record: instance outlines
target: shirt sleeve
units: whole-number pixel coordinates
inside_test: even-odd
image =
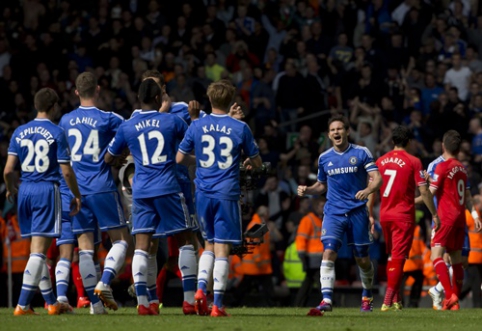
[[[189,127],[186,132],[183,139],[180,144],[178,149],[180,153],[186,154],[190,154],[191,152],[194,148],[194,131],[196,126],[195,125],[196,122],[193,122]]]
[[[10,142],[8,150],[8,155],[13,155],[18,156],[19,152],[19,147],[16,139],[17,135],[17,131],[16,130],[13,134],[11,139]]]
[[[259,154],[259,150],[252,133],[248,125],[244,125],[243,139],[243,143],[242,147],[245,154],[247,154],[249,158],[254,158],[258,156]]]
[[[426,185],[426,182],[424,177],[423,168],[421,161],[417,158],[416,159],[415,157],[413,167],[414,165],[414,180],[417,186],[422,186]]]
[[[65,133],[63,129],[61,129],[56,140],[57,140],[57,159],[58,163],[62,164],[63,163],[69,163],[70,161],[70,151]]]
[[[443,173],[443,169],[442,171],[443,166],[440,164],[435,168],[434,173],[432,178],[432,182],[430,183],[430,187],[435,189],[436,190],[442,185],[444,178]]]
[[[188,128],[188,126],[185,121],[182,120],[178,117],[174,115],[176,126],[176,131],[177,139],[182,140],[184,137]]]
[[[120,125],[124,122],[124,118],[120,115],[116,114],[117,113],[112,112],[110,116],[111,116],[110,121],[110,130],[113,132],[117,132],[119,128]]]
[[[111,155],[116,156],[120,156],[127,145],[127,143],[125,139],[124,132],[124,131],[121,125],[117,131],[116,135],[115,136],[110,143],[108,149],[108,151]]]
[[[363,165],[366,171],[369,172],[374,171],[378,171],[378,168],[376,164],[370,151],[365,147],[361,148],[364,152],[365,156],[363,161]]]
[[[318,162],[318,169],[317,180],[320,182],[324,183],[327,181],[327,177],[325,172],[323,166],[321,155],[320,156]]]

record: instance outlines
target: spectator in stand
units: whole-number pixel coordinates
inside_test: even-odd
[[[303,84],[304,81],[302,76],[297,71],[295,66],[289,62],[285,66],[286,74],[281,77],[279,81],[279,84],[276,96],[276,102],[278,106],[278,110],[280,113],[280,118],[282,122],[295,121],[304,111],[304,100],[305,102]],[[292,123],[287,128],[288,131],[296,132],[297,123]]]
[[[213,81],[217,81],[221,79],[221,77],[222,73],[227,69],[217,63],[217,58],[216,53],[212,52],[207,54],[205,64],[206,77],[209,79]]]
[[[476,116],[478,117],[475,117],[470,120],[469,131],[473,136],[473,137],[471,145],[472,147],[471,151],[474,159],[474,162],[478,163],[482,163],[482,119],[480,116]]]
[[[433,74],[426,74],[425,79],[425,87],[422,91],[421,97],[422,101],[422,112],[425,118],[430,114],[430,105],[433,101],[437,100],[439,95],[444,91],[442,87],[436,85],[435,78]]]
[[[473,73],[477,73],[482,72],[482,62],[479,58],[479,55],[477,51],[477,46],[471,44],[467,46],[466,53],[465,61],[466,65]]]
[[[238,41],[235,45],[234,51],[227,57],[226,64],[227,69],[231,72],[235,72],[239,71],[240,67],[240,61],[243,60],[247,61],[247,62],[250,67],[259,66],[259,59],[252,53],[248,49],[248,47],[244,41]]]
[[[467,97],[469,84],[469,80],[472,74],[471,70],[467,67],[462,65],[462,59],[460,54],[453,54],[452,59],[452,68],[446,72],[444,82],[447,92],[450,87],[456,87],[458,91],[458,95],[461,100],[465,101]]]

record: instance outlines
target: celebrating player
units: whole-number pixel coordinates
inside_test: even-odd
[[[61,208],[58,184],[60,179],[60,168],[67,184],[74,196],[70,204],[72,216],[79,212],[81,204],[81,198],[75,174],[70,165],[70,157],[64,131],[51,122],[58,99],[56,92],[48,88],[43,88],[36,93],[34,103],[38,113],[36,119],[17,128],[12,136],[8,152],[8,157],[4,172],[4,177],[7,189],[7,197],[10,201],[17,192],[14,180],[14,172],[17,161],[21,162],[21,183],[18,195],[18,213],[22,238],[31,237],[31,253],[23,277],[23,283],[19,301],[13,315],[30,315],[35,314],[29,305],[42,279],[46,286],[41,289],[48,306],[49,316],[63,312],[63,308],[57,301],[53,293],[45,255],[51,243],[52,238],[60,236]]]
[[[193,122],[189,128],[184,139],[180,144],[176,159],[178,163],[197,165],[196,176],[196,206],[204,239],[209,243],[204,249],[215,255],[214,270],[214,304],[210,316],[228,316],[223,307],[223,298],[226,287],[229,267],[228,258],[231,245],[241,244],[241,219],[239,201],[240,196],[239,171],[240,160],[242,151],[249,157],[245,162],[246,166],[260,167],[262,163],[251,131],[246,124],[230,117],[228,113],[236,89],[227,81],[220,81],[211,84],[208,88],[207,94],[212,105],[212,114]],[[195,296],[198,313],[204,314],[208,311],[205,294],[200,288]],[[195,160],[190,154],[191,150],[195,150]]]
[[[111,163],[115,156],[121,155],[124,148],[129,147],[135,163],[135,172],[132,189],[133,195],[133,228],[132,232],[136,237],[136,248],[132,266],[134,279],[139,306],[137,311],[141,315],[154,315],[159,313],[155,310],[149,308],[147,293],[147,285],[148,254],[151,238],[154,233],[162,233],[166,235],[176,235],[182,243],[189,240],[191,227],[190,220],[184,198],[175,175],[175,156],[177,141],[183,138],[187,127],[186,123],[177,116],[158,112],[162,98],[161,89],[153,79],[147,79],[142,82],[139,91],[139,99],[141,103],[142,109],[135,117],[121,125],[105,157],[106,163]],[[192,260],[188,263],[194,279],[197,266],[193,245],[183,245],[180,250],[191,254],[181,254],[180,260],[187,257]]]
[[[417,186],[425,203],[431,212],[434,219],[438,218],[431,194],[426,184],[421,161],[407,152],[412,136],[411,130],[404,126],[399,126],[393,130],[392,137],[394,149],[379,158],[376,163],[384,179],[381,189],[381,197],[380,220],[386,244],[386,250],[390,257],[386,267],[388,284],[383,304],[381,308],[382,311],[395,310],[401,310],[402,306],[399,297],[399,291],[403,275],[404,264],[412,245],[415,222],[415,190]],[[369,202],[371,218],[374,200],[374,195],[370,195]]]
[[[308,312],[308,316],[322,316],[322,311],[332,311],[332,297],[335,280],[335,270],[334,266],[338,250],[341,246],[346,232],[349,245],[354,245],[353,250],[359,269],[363,288],[362,297],[361,311],[368,312],[373,310],[372,286],[374,274],[374,269],[367,252],[372,241],[373,222],[370,224],[366,206],[368,196],[380,188],[383,180],[368,148],[348,143],[349,127],[347,119],[340,114],[331,118],[328,123],[329,129],[329,138],[334,146],[319,156],[318,173],[318,181],[310,187],[298,185],[298,196],[314,195],[321,195],[328,190],[327,199],[324,210],[324,217],[321,240],[325,249],[320,269],[321,288],[323,299],[319,305]]]
[[[438,212],[440,216],[440,223],[436,222],[432,235],[432,250],[431,257],[438,277],[443,286],[445,293],[445,298],[442,305],[442,310],[459,310],[458,299],[464,276],[461,251],[464,243],[466,221],[465,216],[465,207],[477,215],[477,211],[473,207],[472,199],[467,188],[467,175],[465,167],[456,159],[461,143],[461,138],[458,132],[451,130],[444,134],[442,145],[443,152],[442,156],[445,161],[438,164],[435,170],[429,190],[436,195],[438,206]],[[448,253],[452,264],[453,274],[451,282],[447,266],[442,258],[445,251]],[[475,221],[479,224],[475,227],[480,229],[480,221],[478,216]]]
[[[79,186],[82,196],[84,207],[73,221],[73,232],[78,235],[79,250],[79,265],[85,289],[91,302],[91,314],[104,314],[105,310],[98,296],[108,308],[117,310],[118,306],[112,294],[110,284],[124,263],[129,235],[119,195],[111,171],[111,167],[104,162],[104,157],[109,143],[112,139],[123,121],[122,117],[114,113],[101,111],[94,106],[100,90],[96,78],[92,73],[84,72],[77,77],[75,94],[80,98],[80,107],[62,117],[59,125],[65,130],[70,148],[73,167],[79,178]],[[107,231],[113,244],[105,260],[105,265],[101,280],[97,283],[96,271],[93,260],[94,248],[94,233],[98,226],[101,231]]]

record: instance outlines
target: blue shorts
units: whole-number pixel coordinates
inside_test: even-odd
[[[127,226],[119,194],[117,191],[113,191],[82,196],[82,207],[79,213],[73,219],[73,233],[78,235],[78,234],[90,232],[96,232],[98,228],[102,231],[107,231],[113,229],[126,227]]]
[[[196,217],[196,210],[192,193],[191,187],[191,183],[184,183],[180,182],[181,192],[183,193],[188,210],[190,219],[192,226],[192,231],[198,231],[199,229],[198,223]]]
[[[59,188],[57,184],[50,182],[40,182],[36,183],[30,182],[23,182],[20,186],[18,194],[18,216],[20,229],[22,238],[28,238],[32,236],[49,237],[59,238],[61,230],[61,200]]]
[[[196,194],[196,207],[199,218],[198,217],[203,237],[207,241],[211,243],[218,243],[238,245],[242,243],[242,227],[241,210],[239,201],[210,198],[198,191]]]
[[[155,237],[167,236],[188,230],[192,227],[190,220],[189,213],[182,193],[175,193],[166,195],[148,198],[133,199],[132,208],[132,219],[133,223],[132,234],[145,233],[153,233]]]
[[[346,232],[347,244],[350,245],[354,245],[354,253],[355,257],[364,257],[368,256],[368,249],[373,240],[370,230],[370,224],[367,210],[364,205],[345,214],[325,214],[323,220],[321,240],[325,249],[329,249],[337,252],[341,246]]]
[[[72,217],[68,214],[70,214],[70,204],[74,196],[70,193],[61,192],[62,220],[61,233],[59,237],[56,242],[57,246],[68,244],[76,244],[77,240],[76,235],[72,231]]]
[[[462,248],[461,255],[464,257],[468,257],[470,252],[470,243],[468,231],[467,225],[465,228],[465,232],[464,243]]]

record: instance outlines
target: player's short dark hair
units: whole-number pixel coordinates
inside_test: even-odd
[[[47,87],[41,89],[35,94],[34,99],[34,105],[38,112],[47,112],[52,109],[59,100],[58,94],[52,89]]]
[[[98,84],[96,76],[93,73],[89,72],[82,72],[76,79],[75,83],[77,92],[78,92],[80,98],[90,98],[94,97]]]
[[[229,80],[220,80],[209,85],[207,90],[207,94],[211,103],[212,107],[226,111],[228,111],[231,103],[235,95],[236,89]]]
[[[165,80],[163,74],[161,73],[157,70],[148,70],[144,72],[141,77],[141,80],[144,80],[148,78],[154,78],[159,80],[159,83],[161,87],[165,85]]]
[[[138,97],[140,102],[144,104],[152,104],[156,102],[156,97],[160,97],[162,93],[160,86],[156,83],[154,79],[150,78],[143,80],[139,88]]]
[[[443,144],[445,148],[450,154],[454,155],[459,153],[461,146],[462,140],[460,135],[457,131],[453,130],[449,130],[444,134],[443,139]]]
[[[392,140],[395,146],[398,147],[406,147],[411,139],[413,139],[413,134],[411,130],[407,127],[401,125],[392,130]]]
[[[348,119],[344,116],[340,114],[339,114],[331,117],[328,122],[328,128],[330,127],[333,122],[338,122],[336,121],[342,122],[345,129],[346,130],[350,129],[349,128],[349,123]]]

